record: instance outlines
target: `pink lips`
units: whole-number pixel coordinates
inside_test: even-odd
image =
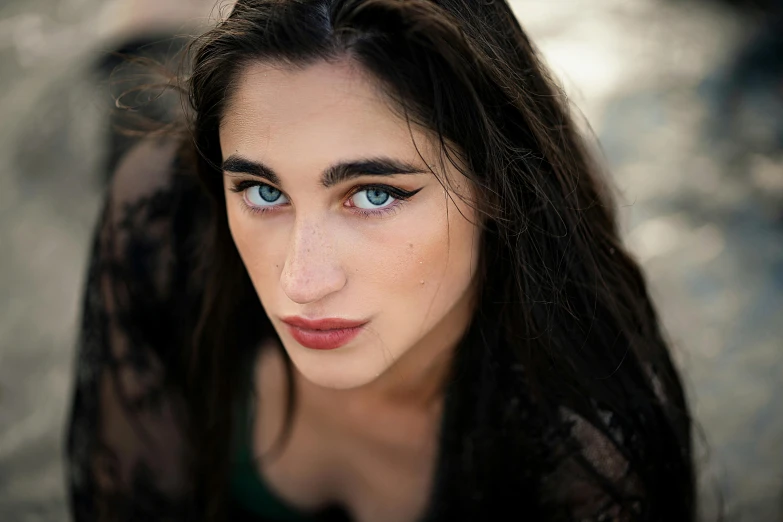
[[[295,316],[282,319],[292,336],[298,343],[307,348],[319,350],[329,350],[338,348],[346,344],[356,337],[367,323],[367,321],[354,321],[332,318],[313,320]]]

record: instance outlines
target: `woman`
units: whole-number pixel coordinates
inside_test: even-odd
[[[189,137],[177,143],[145,143],[128,155],[118,169],[96,238],[85,304],[78,378],[69,439],[73,506],[77,520],[354,520],[358,521],[469,520],[693,520],[694,508],[689,412],[640,271],[621,245],[607,191],[570,118],[564,96],[556,90],[505,1],[449,0],[247,0],[238,2],[228,18],[197,41],[188,92],[193,110]]]

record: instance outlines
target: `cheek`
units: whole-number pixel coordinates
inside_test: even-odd
[[[361,255],[350,256],[356,261],[351,263],[354,277],[373,286],[383,287],[372,291],[378,297],[397,295],[410,295],[412,291],[418,293],[427,288],[427,282],[432,280],[447,253],[447,243],[443,232],[446,227],[445,219],[433,219],[432,213],[425,214],[417,212],[386,226],[380,227],[370,235],[362,238],[360,242],[367,250]]]
[[[362,280],[379,282],[383,287],[373,291],[380,305],[385,309],[393,308],[410,319],[423,320],[431,316],[441,316],[462,296],[473,278],[478,250],[476,227],[465,219],[451,201],[427,207],[426,212],[418,212],[384,230],[382,237],[373,238],[369,243],[375,245],[374,250],[377,255],[368,257],[372,262],[354,266],[355,271],[362,273]],[[466,216],[471,216],[463,210]]]
[[[264,220],[260,219],[235,205],[228,204],[227,213],[230,232],[237,249],[255,287],[259,292],[265,288],[275,288],[268,283],[278,278],[284,261],[284,252],[285,238],[280,236],[279,232],[265,225]]]
[[[453,203],[448,203],[448,220],[445,216],[445,204],[443,209],[444,217],[438,227],[426,238],[422,238],[418,251],[419,265],[423,272],[420,281],[415,281],[433,300],[433,307],[437,309],[450,308],[462,295],[467,289],[474,276],[478,252],[478,236],[476,227],[461,215]]]

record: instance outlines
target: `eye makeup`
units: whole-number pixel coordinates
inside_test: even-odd
[[[397,212],[401,206],[419,192],[422,188],[410,191],[384,184],[364,184],[353,187],[347,194],[343,206],[355,214],[366,218],[386,216]],[[229,190],[235,193],[242,194],[242,203],[247,210],[255,214],[260,214],[277,211],[285,207],[289,200],[282,192],[268,184],[255,180],[240,180],[233,183]],[[268,187],[279,193],[285,199],[284,203],[277,205],[255,205],[248,200],[248,192],[258,187]],[[369,191],[380,192],[388,194],[392,200],[390,204],[375,208],[360,208],[351,199],[362,191]]]

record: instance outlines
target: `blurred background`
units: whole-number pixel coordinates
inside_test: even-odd
[[[783,0],[512,0],[514,9],[599,140],[621,196],[621,217],[628,244],[645,267],[698,421],[696,437],[704,519],[712,519],[721,503],[727,521],[783,521],[783,151]],[[0,5],[0,521],[58,521],[67,519],[61,455],[65,420],[70,403],[75,335],[90,238],[109,166],[122,144],[110,136],[111,100],[108,72],[117,62],[109,52],[149,42],[158,59],[177,47],[170,36],[197,34],[221,15],[213,0],[4,0]]]

